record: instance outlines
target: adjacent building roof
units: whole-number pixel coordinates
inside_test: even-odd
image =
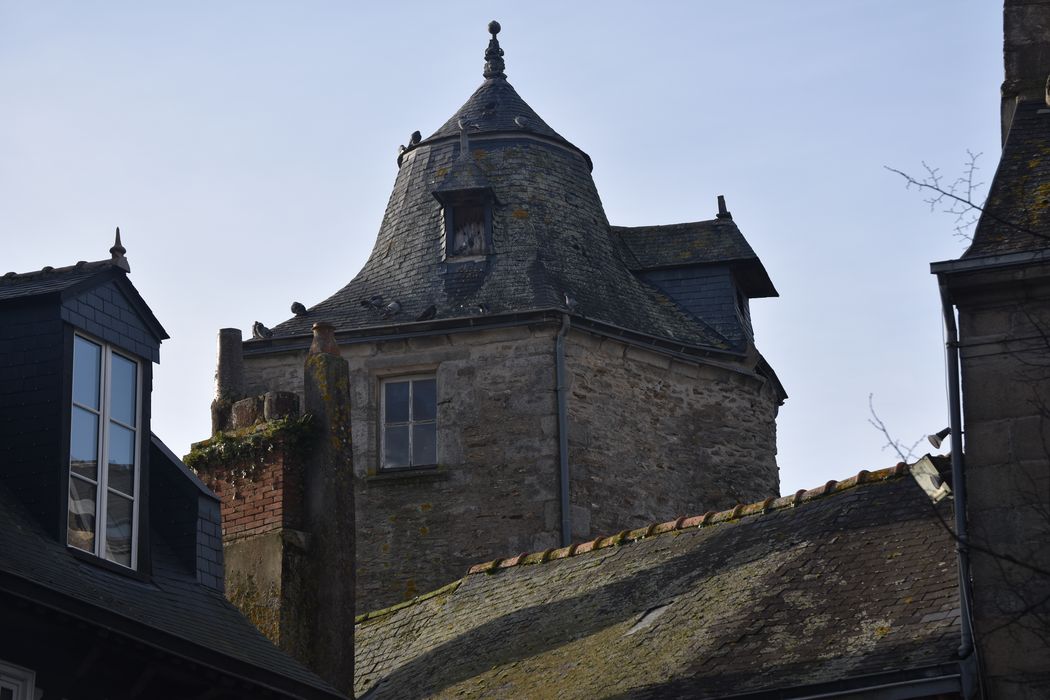
[[[727,225],[687,224],[690,236],[656,235],[651,230],[611,228],[591,176],[591,158],[547,125],[507,81],[496,22],[492,24],[482,85],[452,117],[431,136],[409,145],[399,157],[399,171],[372,254],[357,276],[334,295],[272,329],[272,335],[247,342],[249,352],[263,352],[309,336],[313,322],[330,322],[342,333],[399,326],[422,320],[475,322],[479,316],[489,318],[553,310],[691,349],[743,355],[744,351],[705,320],[685,311],[664,293],[637,276],[636,257],[650,255],[644,239],[657,238],[666,257],[675,243],[697,247],[713,244],[712,250],[689,253],[707,263],[719,260],[759,271],[752,285],[757,295],[776,294],[762,266],[731,221]],[[468,261],[446,256],[441,198],[451,190],[478,189],[480,182],[492,199],[491,250]]]
[[[958,690],[959,601],[953,536],[941,522],[951,520],[950,501],[934,505],[901,465],[808,491],[723,512],[669,522],[562,549],[476,565],[464,579],[412,602],[360,617],[356,632],[356,692],[368,698],[470,697],[651,698],[780,697],[889,684],[919,685],[933,693]]]
[[[1046,146],[1050,139],[1050,109],[1044,101],[1022,101],[1017,106],[994,178],[970,247],[963,255],[963,259],[1037,251],[1050,248],[1050,151]]]
[[[297,662],[277,649],[225,599],[220,591],[204,587],[155,533],[151,538],[152,573],[147,581],[85,562],[47,534],[6,486],[0,483],[0,592],[59,610],[125,638],[175,654],[209,668],[232,672],[260,686],[294,697],[338,698],[342,696]]]

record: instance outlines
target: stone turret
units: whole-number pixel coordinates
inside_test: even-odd
[[[774,419],[785,394],[774,372],[755,347],[748,308],[749,299],[777,295],[766,271],[723,205],[706,220],[673,227],[611,227],[591,175],[591,157],[547,124],[511,86],[498,22],[493,22],[484,55],[483,82],[455,114],[425,139],[415,133],[400,150],[393,190],[371,255],[359,273],[338,292],[273,328],[271,334],[243,342],[245,395],[279,391],[300,392],[312,323],[332,322],[339,351],[349,364],[357,529],[358,601],[363,611],[397,602],[458,578],[471,564],[515,552],[539,550],[640,524],[767,497],[778,492]]]

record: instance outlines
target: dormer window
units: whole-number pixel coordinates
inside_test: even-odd
[[[445,259],[485,255],[490,251],[491,229],[491,205],[486,201],[479,198],[454,201],[444,206],[445,220]]]
[[[104,343],[76,335],[74,339],[70,447],[67,545],[132,569],[136,567],[138,493],[140,478],[141,368],[139,362]]]
[[[452,255],[456,256],[465,255],[476,255],[485,253],[485,241],[486,231],[484,207],[475,205],[464,205],[452,208],[451,216],[452,222],[451,228],[453,232],[452,241]]]

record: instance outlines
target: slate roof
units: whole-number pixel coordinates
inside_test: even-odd
[[[117,280],[135,309],[159,340],[166,340],[169,336],[144,300],[129,279],[125,260],[122,255],[109,259],[91,262],[80,261],[73,265],[55,268],[48,266],[36,271],[22,273],[8,272],[0,276],[0,303],[11,303],[56,294],[64,297],[104,283],[109,280]]]
[[[704,221],[666,225],[631,227],[612,226],[611,231],[622,239],[629,252],[628,264],[632,270],[639,271],[709,264],[733,264],[743,275],[744,291],[752,298],[778,295],[763,265],[732,219],[723,218]]]
[[[794,697],[788,689],[813,688],[829,681],[859,689],[876,677],[905,683],[928,677],[954,678],[959,640],[959,606],[954,542],[938,519],[952,520],[950,500],[934,506],[901,465],[808,491],[724,512],[669,522],[558,550],[519,556],[474,567],[465,578],[413,602],[360,617],[356,629],[356,692],[368,698],[472,697],[647,698],[704,698],[771,693],[771,697]]]
[[[278,650],[237,611],[219,592],[203,587],[156,535],[151,536],[152,571],[148,583],[81,560],[46,534],[5,485],[0,484],[0,591],[44,603],[58,602],[60,609],[148,645],[175,650],[204,665],[222,669],[238,668],[243,676],[262,686],[282,690],[293,697],[339,698],[343,697],[296,661]]]
[[[1050,248],[1050,108],[1042,101],[1023,101],[1018,104],[996,173],[970,246],[961,258],[972,258],[1042,250]]]
[[[468,125],[470,133],[503,131],[534,134],[558,140],[575,149],[573,145],[544,122],[540,117],[519,95],[505,78],[492,78],[484,81],[458,111],[424,142],[450,137],[458,137],[460,133],[459,123]]]
[[[74,265],[58,268],[46,267],[39,271],[23,273],[9,272],[0,277],[0,301],[10,299],[30,297],[64,291],[101,274],[113,271],[116,267],[111,260],[92,262],[80,261]]]
[[[633,255],[608,222],[592,178],[590,158],[552,129],[525,103],[503,75],[490,74],[468,101],[438,131],[402,153],[394,186],[371,256],[355,278],[332,296],[273,328],[272,338],[247,341],[247,352],[264,352],[291,338],[308,338],[313,322],[327,321],[343,332],[394,327],[411,323],[432,305],[437,309],[432,320],[461,319],[465,326],[480,316],[491,317],[541,311],[570,311],[578,317],[692,348],[737,354],[742,351],[707,323],[684,312],[662,292],[632,274]],[[486,182],[494,196],[492,253],[473,261],[444,260],[442,208],[436,197],[452,181]],[[465,173],[460,154],[461,123],[467,132],[471,172]],[[400,308],[396,313],[385,312],[383,307],[396,301]]]

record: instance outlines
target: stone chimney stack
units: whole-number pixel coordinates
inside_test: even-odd
[[[220,330],[218,335],[216,379],[216,395],[211,407],[212,417],[212,435],[224,429],[228,422],[232,404],[244,397],[244,371],[241,330],[236,328],[225,328]]]
[[[1004,143],[1011,125],[1017,100],[1046,100],[1047,79],[1050,74],[1050,0],[1004,0],[1004,59],[1005,77],[1002,87],[1001,117],[1002,139]]]
[[[350,423],[350,376],[348,362],[340,356],[332,325],[316,322],[313,326],[313,341],[305,362],[304,375],[304,409],[312,417],[316,431],[304,474],[304,505],[306,526],[311,535],[309,563],[311,587],[302,592],[312,597],[317,613],[310,622],[309,634],[312,642],[311,666],[340,690],[352,694],[354,675],[355,560],[355,515]]]

